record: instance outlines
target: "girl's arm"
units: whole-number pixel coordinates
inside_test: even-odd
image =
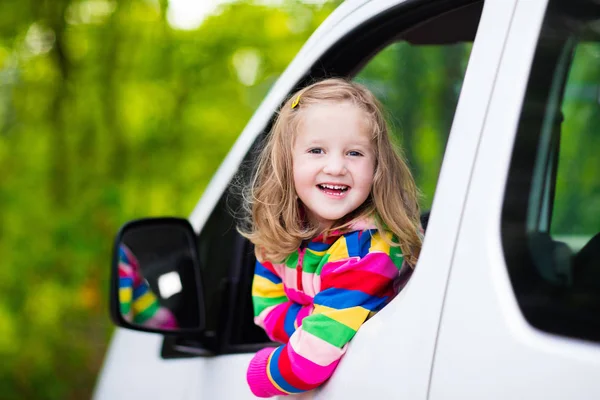
[[[303,392],[316,388],[328,379],[332,374],[346,350],[347,344],[372,312],[380,310],[394,295],[394,282],[398,276],[398,268],[387,253],[383,251],[376,251],[367,254],[362,258],[355,257],[325,264],[321,272],[321,291],[314,297],[314,312],[302,320],[302,324],[292,335],[288,343],[277,348],[266,348],[258,352],[251,361],[247,374],[247,379],[253,393],[261,398]]]
[[[128,322],[154,328],[170,329],[174,329],[178,327],[177,320],[171,311],[165,307],[161,306],[158,300],[141,274],[138,260],[128,247],[121,243],[119,250],[119,263],[118,267],[119,277],[119,297],[121,314]]]
[[[255,323],[263,328],[271,340],[283,343],[287,343],[290,337],[301,323],[303,318],[312,311],[312,305],[306,306],[302,306],[288,299],[284,290],[282,280],[276,270],[271,263],[267,262],[261,263],[258,260],[256,263],[252,289]]]

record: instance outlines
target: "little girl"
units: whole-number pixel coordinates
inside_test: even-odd
[[[379,102],[361,85],[340,79],[327,79],[306,87],[295,94],[284,104],[260,155],[255,173],[246,195],[248,221],[239,231],[254,244],[257,260],[252,291],[256,324],[262,327],[273,341],[283,343],[279,347],[262,349],[252,359],[247,372],[247,382],[255,396],[264,397],[301,393],[316,388],[330,377],[347,349],[347,345],[362,324],[391,300],[406,283],[418,258],[421,246],[421,238],[416,186],[406,163],[393,148]]]

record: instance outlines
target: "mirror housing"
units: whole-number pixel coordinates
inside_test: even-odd
[[[197,236],[187,219],[167,217],[163,218],[147,218],[131,221],[122,226],[116,237],[112,258],[110,285],[110,315],[116,325],[128,329],[172,335],[198,334],[205,329],[205,313],[204,300],[197,247]]]

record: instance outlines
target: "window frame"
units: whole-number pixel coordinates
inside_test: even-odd
[[[368,20],[354,28],[322,54],[295,85],[290,87],[289,94],[315,80],[336,76],[352,78],[377,54],[390,43],[401,40],[405,34],[415,40],[421,37],[418,32],[427,31],[428,23],[434,23],[437,18],[457,11],[474,12],[478,13],[477,22],[474,26],[473,38],[477,29],[483,6],[483,0],[440,0],[436,1],[406,0]],[[231,345],[227,342],[235,331],[235,325],[230,316],[236,312],[229,308],[227,315],[220,319],[218,331],[194,336],[164,336],[161,352],[161,357],[166,359],[199,356],[203,357],[230,354],[254,352],[272,344],[271,342],[245,345]],[[230,294],[224,304],[228,306],[235,304],[239,305],[241,288],[245,285],[247,290],[247,282],[243,282],[243,271],[254,270],[243,263],[248,257],[248,244],[235,230],[232,217],[220,222],[227,227],[226,231],[233,232],[234,249],[231,254],[233,262],[226,277],[228,282],[223,282]],[[270,129],[274,121],[273,117],[255,141],[240,165],[250,165],[265,135]],[[209,220],[226,206],[228,199],[228,193],[224,192],[198,236],[199,241],[210,226]]]

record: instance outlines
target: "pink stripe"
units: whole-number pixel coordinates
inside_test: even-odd
[[[283,277],[285,275],[285,271],[287,267],[283,264],[272,264],[273,268],[276,272],[279,277]]]
[[[265,329],[264,322],[265,319],[268,315],[277,305],[273,305],[264,309],[259,315],[254,318],[254,320],[255,324],[259,326],[264,329]]]
[[[131,277],[133,274],[133,269],[128,264],[121,262],[119,262],[118,268],[119,276],[122,277]]]
[[[303,306],[297,315],[296,319],[296,323],[297,327],[301,326],[302,322],[303,319],[311,314],[315,306],[311,305],[305,305],[307,306]]]
[[[276,340],[272,335],[275,328],[280,318],[284,313],[285,309],[286,311],[289,301],[275,306],[270,313],[265,316],[264,321],[264,329],[268,335],[270,339],[276,341]]]
[[[354,271],[364,271],[379,274],[390,279],[397,277],[399,272],[391,260],[390,256],[383,252],[373,252],[368,254],[360,260],[356,258],[348,259],[327,263],[324,266],[321,272],[321,276],[328,273],[341,272],[348,269],[352,269]]]
[[[289,300],[293,301],[301,305],[303,305],[312,304],[313,300],[313,298],[302,292],[286,287],[284,289],[285,293]]]
[[[177,329],[178,325],[176,320],[172,313],[167,309],[163,307],[160,307],[154,316],[144,322],[144,326],[152,328],[171,329]]]
[[[295,269],[287,268],[283,271],[283,275],[280,275],[282,278],[283,283],[286,288],[297,290],[297,274]]]
[[[323,368],[340,359],[345,352],[347,345],[345,345],[341,348],[337,347],[314,335],[305,331],[304,332],[300,326],[290,338],[289,344],[297,355],[301,356],[308,361],[308,360],[319,368]]]
[[[321,281],[319,276],[313,273],[307,273],[303,272],[302,279],[303,288],[305,293],[311,297],[313,297],[320,291],[320,287]]]
[[[133,286],[135,287],[139,286],[142,282],[142,280],[141,276],[137,270],[127,263],[119,262],[119,276],[122,277],[129,277],[131,278],[133,282]]]
[[[296,350],[299,346],[301,350],[314,344],[304,344],[304,337],[300,340],[293,338],[296,336],[310,335],[311,337],[319,339],[305,332],[301,332],[301,328],[291,337],[296,343],[292,344],[292,341],[286,346],[291,366],[292,372],[301,380],[310,385],[317,385],[323,382],[332,375],[341,357],[345,351],[346,345],[343,349],[335,348],[337,351],[337,357],[334,357],[332,362],[324,366],[314,362],[314,358],[321,359],[323,356],[318,348],[310,349],[310,356],[312,360]],[[302,344],[298,343],[302,340]],[[296,333],[302,333],[299,335]],[[332,347],[336,346],[328,345]]]

